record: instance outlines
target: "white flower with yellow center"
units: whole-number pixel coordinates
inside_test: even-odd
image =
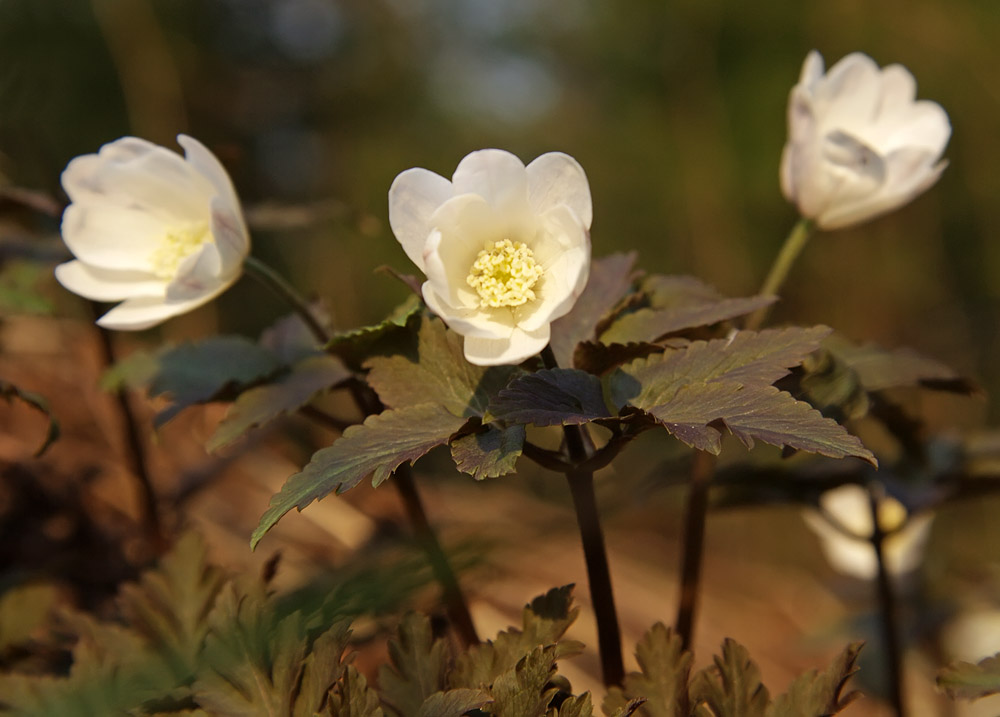
[[[413,168],[398,175],[389,190],[389,219],[392,230],[410,259],[427,275],[421,291],[430,309],[463,337],[466,360],[479,365],[513,364],[539,353],[549,342],[551,322],[569,312],[587,282],[590,259],[591,196],[585,173],[573,158],[561,153],[545,153],[526,166],[507,151],[489,149],[471,153],[460,162],[451,181],[425,169]]]
[[[940,159],[952,132],[948,116],[938,103],[916,99],[916,80],[906,68],[896,63],[881,69],[869,56],[857,52],[844,57],[825,74],[823,58],[814,50],[806,58],[798,84],[791,90],[788,111],[789,136],[782,156],[780,176],[784,196],[796,204],[802,216],[814,220],[822,230],[851,226],[900,207],[934,184],[947,164]]]
[[[826,517],[814,510],[806,511],[803,516],[807,524],[819,537],[821,549],[832,567],[839,572],[866,580],[874,579],[878,573],[877,559],[870,540],[874,529],[869,492],[859,485],[847,484],[825,492],[820,498],[820,508],[838,524],[834,526]],[[905,506],[890,495],[879,501],[877,513],[880,527],[887,535],[883,543],[883,554],[888,572],[894,575],[901,575],[912,571],[920,565],[933,520],[933,513],[920,513],[909,516]]]
[[[105,329],[142,330],[208,302],[236,281],[249,250],[249,237],[234,187],[219,160],[197,140],[181,134],[178,138],[186,157],[141,139],[126,136],[102,147],[98,153],[74,158],[62,174],[62,184],[72,203],[63,214],[62,237],[76,259],[55,267],[56,278],[67,289],[91,300],[121,303],[97,321]]]

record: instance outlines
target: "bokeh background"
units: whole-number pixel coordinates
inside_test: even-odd
[[[829,65],[850,51],[863,50],[882,64],[901,62],[918,78],[918,96],[940,102],[953,122],[948,168],[936,186],[909,206],[856,229],[816,236],[795,271],[772,320],[829,324],[855,340],[913,346],[975,378],[992,397],[1000,395],[1000,89],[1000,4],[986,0],[836,0],[828,3],[592,0],[0,0],[0,182],[61,197],[58,175],[69,159],[129,133],[172,147],[179,131],[209,144],[231,171],[254,228],[254,253],[327,302],[339,328],[373,323],[406,297],[405,287],[373,269],[383,263],[410,270],[387,225],[386,191],[397,172],[419,165],[449,176],[462,155],[482,147],[502,147],[526,159],[556,149],[576,156],[588,173],[595,206],[594,255],[636,248],[645,271],[696,275],[733,296],[753,294],[796,215],[777,187],[787,96],[808,50],[820,49]],[[826,568],[794,509],[778,507],[715,516],[709,528],[708,585],[698,642],[700,663],[726,634],[747,642],[775,691],[865,627],[849,620],[870,607],[868,587],[839,578]],[[130,511],[108,402],[95,386],[101,369],[88,307],[50,281],[51,260],[59,254],[56,219],[23,211],[2,224],[3,372],[65,411],[65,440],[52,451],[49,479],[60,485],[89,470],[89,488],[124,515]],[[527,471],[524,477],[483,486],[443,474],[427,485],[432,515],[456,544],[476,539],[483,563],[470,585],[485,633],[536,593],[563,581],[585,582],[562,489]],[[648,473],[672,448],[646,441],[632,448],[619,472],[602,483],[628,646],[654,619],[673,620],[681,490],[658,486]],[[254,447],[209,465],[221,476],[185,507],[184,520],[211,534],[221,559],[239,567],[252,561],[243,541],[273,491],[301,460],[312,434]],[[1000,594],[997,501],[948,508],[937,518],[924,577],[945,609],[991,608]],[[152,332],[120,339],[121,350],[224,331],[256,335],[283,310],[245,279],[216,302]],[[320,517],[278,533],[272,544],[300,557],[300,579],[316,563],[338,564],[353,547],[319,548],[325,532],[345,530],[341,509],[372,531],[397,513],[392,498],[363,488],[340,508],[312,508]],[[199,445],[221,413],[211,407],[165,428],[151,448],[165,492],[206,462]],[[961,402],[920,397],[933,425],[972,427],[1000,420],[1000,401]],[[935,650],[914,648],[910,659],[915,703],[928,714],[948,714],[930,684]],[[26,450],[17,433],[34,419],[11,407],[2,460],[23,467]],[[543,544],[537,565],[516,571],[514,540]],[[848,714],[879,714],[880,705],[869,699]],[[6,568],[28,569],[15,554]],[[580,679],[597,663],[583,658]]]

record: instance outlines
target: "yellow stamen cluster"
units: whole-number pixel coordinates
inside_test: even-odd
[[[533,252],[523,242],[513,242],[508,238],[487,245],[478,255],[467,278],[467,283],[479,293],[481,307],[489,307],[493,308],[519,306],[535,299],[535,294],[532,288],[543,274],[543,270],[534,260]]]
[[[153,273],[157,276],[164,279],[171,279],[176,275],[182,261],[194,253],[207,241],[214,240],[205,223],[173,231],[168,232],[157,248],[150,257]]]

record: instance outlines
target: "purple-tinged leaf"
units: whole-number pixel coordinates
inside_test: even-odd
[[[962,377],[949,367],[939,361],[923,356],[910,348],[884,349],[874,344],[855,345],[838,336],[832,336],[824,342],[824,346],[856,372],[864,389],[871,392],[906,386],[918,386],[968,395],[981,393],[981,389],[972,381]]]
[[[560,366],[569,367],[573,365],[575,347],[580,341],[596,339],[596,328],[602,318],[614,309],[630,288],[635,273],[633,267],[637,256],[634,252],[614,254],[594,260],[591,265],[588,283],[570,312],[552,323],[550,345]]]
[[[207,444],[207,449],[213,451],[235,440],[253,428],[261,426],[282,415],[296,411],[315,397],[348,379],[353,375],[337,358],[326,355],[318,355],[302,360],[292,367],[291,371],[273,383],[252,388],[239,395]]]
[[[404,355],[380,356],[370,358],[364,365],[371,370],[367,379],[385,405],[392,408],[399,408],[427,403],[433,403],[443,406],[457,416],[470,417],[483,415],[491,398],[521,369],[511,366],[499,366],[485,367],[473,365],[465,359],[460,335],[447,329],[439,319],[424,316],[420,327],[418,349],[416,361]]]
[[[397,467],[405,462],[413,462],[435,447],[446,443],[467,421],[434,404],[423,404],[384,412],[367,418],[363,424],[349,427],[332,445],[317,452],[303,470],[289,478],[279,493],[273,496],[251,539],[251,547],[255,547],[262,537],[282,516],[293,508],[300,510],[334,491],[341,493],[355,486],[368,475],[373,475],[373,482],[376,486],[388,478]]]
[[[594,341],[585,341],[578,344],[574,352],[573,365],[577,368],[596,375],[601,375],[622,364],[656,353],[661,353],[665,350],[663,345],[650,343],[604,344]]]
[[[523,425],[514,425],[504,428],[489,425],[483,430],[457,439],[451,442],[451,454],[458,470],[471,475],[478,480],[503,476],[514,472],[517,459],[521,454],[525,439],[525,429]]]
[[[722,321],[751,313],[756,310],[774,303],[777,299],[773,296],[722,299],[709,303],[691,306],[683,306],[660,309],[642,308],[634,312],[625,314],[612,323],[600,336],[600,341],[607,344],[614,343],[624,344],[656,341],[671,334],[686,330],[718,323]]]
[[[539,426],[564,425],[577,425],[613,416],[604,402],[601,380],[594,375],[575,369],[546,369],[519,377],[510,382],[489,405],[489,417],[510,423],[531,424]]]

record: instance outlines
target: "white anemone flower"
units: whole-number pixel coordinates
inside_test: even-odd
[[[94,301],[121,302],[96,322],[109,330],[142,330],[189,311],[213,299],[236,281],[251,244],[236,192],[221,162],[203,145],[192,137],[180,135],[178,141],[185,151],[184,156],[139,138],[123,137],[100,148],[99,152],[74,158],[62,174],[62,184],[71,201],[63,216],[61,229],[64,242],[76,258],[55,268],[56,279],[68,290]]]
[[[906,204],[935,183],[948,162],[939,160],[952,133],[948,116],[938,103],[916,99],[916,80],[904,66],[893,64],[881,69],[869,56],[855,52],[838,61],[825,75],[823,58],[813,50],[805,60],[798,84],[791,90],[788,111],[789,136],[783,152],[780,175],[782,190],[787,199],[795,203],[803,217],[814,220],[820,229],[835,229],[857,224]]]
[[[874,529],[869,492],[859,485],[847,484],[826,492],[820,498],[820,507],[843,528],[859,537],[852,537],[832,525],[824,516],[813,510],[806,511],[803,516],[807,524],[819,537],[821,549],[831,566],[839,572],[866,580],[874,579],[878,573],[878,565],[874,549],[870,541]],[[883,554],[887,570],[892,575],[903,575],[916,569],[922,561],[933,518],[932,513],[920,513],[908,517],[906,508],[892,496],[880,499],[878,507],[879,523],[882,531],[888,534],[883,543]]]
[[[398,174],[389,191],[389,224],[408,257],[427,275],[421,292],[429,308],[464,338],[465,359],[476,365],[514,364],[538,353],[549,343],[551,322],[569,312],[588,280],[590,257],[591,196],[585,172],[573,158],[563,153],[546,153],[525,166],[513,153],[488,148],[471,153],[460,162],[450,181],[426,169],[414,168]]]

